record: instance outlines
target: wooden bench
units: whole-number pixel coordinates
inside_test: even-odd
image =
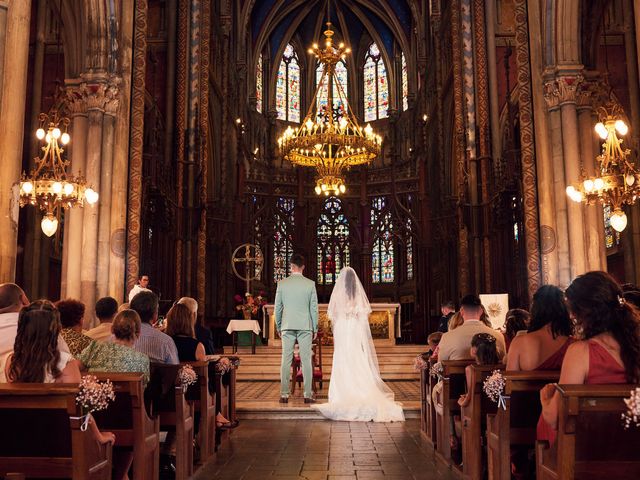
[[[472,372],[471,379],[471,390],[466,394],[470,395],[470,403],[461,409],[462,443],[462,461],[464,477],[473,480],[483,480],[483,462],[485,447],[482,437],[486,427],[486,416],[496,412],[497,404],[488,398],[483,391],[483,384],[486,378],[490,376],[494,370],[504,370],[504,364],[483,366],[471,365]]]
[[[197,383],[189,387],[186,394],[188,400],[193,404],[195,413],[199,416],[198,423],[198,442],[200,449],[200,457],[197,463],[200,465],[204,464],[215,452],[216,422],[216,402],[215,389],[210,387],[209,377],[210,371],[209,361],[202,362],[189,362],[198,376]]]
[[[436,432],[436,458],[448,465],[451,465],[450,426],[452,417],[461,411],[458,402],[459,397],[466,392],[466,388],[465,367],[471,363],[471,359],[462,361],[445,361],[441,362],[443,367],[442,389],[434,401]]]
[[[435,410],[432,393],[434,387],[438,381],[438,377],[430,374],[430,369],[437,361],[433,359],[429,359],[429,367],[421,372],[421,421],[422,433],[435,449],[437,444],[437,439],[435,415]]]
[[[558,382],[560,371],[519,371],[511,372],[507,371],[503,374],[506,380],[505,391],[505,408],[498,409],[495,414],[487,415],[487,457],[489,480],[511,480],[511,457],[512,447],[527,449],[535,448],[536,427],[541,411],[539,392],[545,384]]]
[[[547,442],[536,442],[537,480],[555,479],[564,480],[640,479],[640,428],[633,426],[625,431],[620,415],[627,410],[624,401],[638,385],[557,385],[557,390],[560,394],[558,433],[555,445],[550,447]]]
[[[159,420],[150,418],[147,412],[144,401],[144,391],[142,383],[143,375],[138,373],[91,372],[101,381],[109,380],[113,383],[116,399],[107,409],[93,414],[99,428],[113,432],[116,436],[116,447],[131,447],[133,451],[133,480],[151,480],[158,479],[159,473]]]
[[[80,427],[83,421],[80,406],[76,404],[75,399],[78,392],[78,385],[68,384],[0,384],[0,423],[2,430],[0,437],[0,476],[15,473],[34,478],[71,478],[75,480],[107,480],[111,479],[112,461],[112,445],[99,445],[90,429],[83,432]]]
[[[150,372],[151,378],[145,393],[146,400],[150,406],[150,410],[153,417],[159,417],[161,431],[175,431],[176,439],[176,480],[187,480],[193,473],[193,448],[194,426],[194,405],[187,401],[184,389],[176,383],[178,371],[181,365],[169,365],[152,363]]]

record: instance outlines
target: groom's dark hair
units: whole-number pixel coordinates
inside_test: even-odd
[[[299,253],[293,253],[290,259],[290,263],[300,268],[305,266],[305,259],[303,255]]]

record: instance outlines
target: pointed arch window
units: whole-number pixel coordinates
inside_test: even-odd
[[[409,108],[408,101],[408,95],[409,91],[408,80],[408,73],[406,59],[404,53],[402,53],[401,61],[402,63],[402,103],[402,108],[404,112]]]
[[[298,123],[300,122],[300,67],[297,53],[292,45],[288,44],[285,50],[278,70],[276,86],[276,102],[277,118],[281,120]]]
[[[381,53],[376,43],[372,43],[369,48],[365,57],[364,72],[364,107],[365,121],[371,121],[388,117],[389,95],[387,73]]]
[[[275,223],[275,231],[273,239],[273,276],[275,283],[288,276],[290,272],[289,260],[293,252],[292,234],[294,225],[294,218],[295,200],[289,198],[279,197],[276,204]]]
[[[337,197],[331,197],[326,200],[317,224],[317,280],[319,284],[330,285],[334,283],[342,268],[350,265],[349,227],[347,219],[343,212],[342,202]]]
[[[256,109],[259,113],[263,113],[263,57],[261,52],[258,58],[256,69]]]
[[[407,229],[408,237],[406,243],[406,252],[405,250],[406,258],[406,276],[407,280],[412,280],[414,276],[414,263],[413,240],[413,227],[411,219],[407,219]]]
[[[386,202],[386,197],[377,197],[372,200],[371,217],[371,223],[374,234],[374,241],[372,251],[372,283],[393,283],[395,279],[395,256],[392,232],[393,226],[390,212],[385,212]]]
[[[329,80],[332,85],[333,109],[337,114],[339,119],[346,110],[348,102],[347,93],[348,71],[345,63],[341,60],[336,65],[335,74],[343,92],[339,93],[340,87],[333,81],[333,77]],[[318,112],[326,112],[328,101],[328,90],[327,79],[325,78],[316,98],[317,108]],[[317,88],[322,78],[323,68],[322,64],[318,63],[316,70],[316,75],[315,84]]]

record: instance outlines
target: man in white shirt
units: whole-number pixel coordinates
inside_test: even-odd
[[[477,295],[467,295],[462,299],[460,312],[464,320],[463,324],[455,329],[443,334],[442,338],[439,345],[438,361],[471,359],[470,349],[473,336],[478,333],[488,333],[496,337],[498,353],[502,359],[506,352],[505,342],[503,334],[499,331],[487,326],[480,321],[482,310],[480,299]]]
[[[139,276],[138,284],[135,285],[130,292],[128,298],[130,303],[137,294],[143,291],[152,291],[147,288],[149,283],[149,279],[148,275],[144,274]]]

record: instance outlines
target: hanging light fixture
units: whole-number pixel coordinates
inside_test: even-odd
[[[67,174],[68,161],[63,158],[64,149],[59,145],[67,145],[71,139],[67,129],[70,122],[66,117],[59,118],[56,110],[50,115],[41,112],[39,117],[40,125],[36,132],[36,137],[44,143],[41,157],[35,159],[36,165],[29,174],[23,173],[20,183],[20,206],[33,205],[38,207],[44,214],[41,224],[42,232],[50,237],[57,231],[61,209],[83,206],[85,201],[90,205],[96,204],[99,197],[98,192],[87,186],[84,177]]]
[[[580,183],[570,185],[566,188],[566,192],[570,199],[576,202],[590,204],[600,203],[611,207],[612,214],[610,218],[611,225],[616,231],[621,232],[627,227],[627,217],[623,210],[624,205],[633,205],[640,194],[640,171],[636,168],[629,149],[623,148],[623,138],[630,130],[622,118],[622,109],[617,103],[610,101],[607,105],[598,109],[600,120],[595,127],[596,132],[603,141],[601,154],[596,157],[598,176],[588,177],[583,174]]]
[[[336,65],[352,51],[344,43],[334,46],[333,39],[334,32],[331,27],[330,17],[327,12],[327,29],[324,33],[325,37],[324,49],[315,44],[309,50],[323,66],[322,75],[319,81],[308,112],[299,127],[293,128],[289,126],[278,140],[278,144],[284,159],[295,165],[315,168],[317,172],[315,191],[318,195],[339,195],[346,192],[344,172],[354,166],[367,164],[373,161],[381,152],[382,137],[374,132],[371,126],[361,127],[346,98],[346,86],[341,84],[336,73]],[[325,112],[320,108],[317,99],[326,88],[327,95],[327,107]],[[338,94],[339,105],[347,107],[334,109],[334,85]]]

